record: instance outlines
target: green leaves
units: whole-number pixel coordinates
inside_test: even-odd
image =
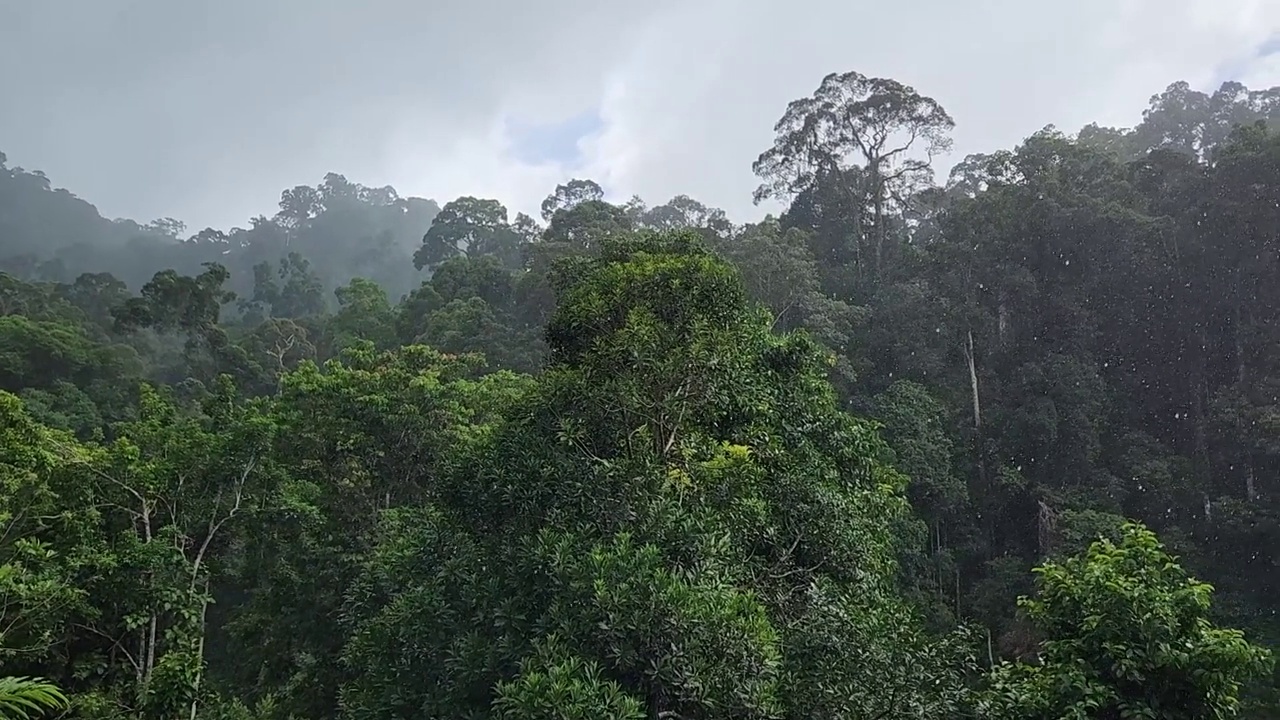
[[[439,451],[444,459],[412,510],[397,508],[379,514],[374,543],[344,597],[344,714],[364,720],[416,713],[514,717],[633,717],[770,718],[793,716],[871,717],[883,713],[948,718],[964,695],[966,644],[957,639],[936,646],[896,595],[898,542],[891,530],[907,514],[903,478],[883,464],[887,451],[871,427],[836,410],[825,350],[803,336],[774,336],[769,318],[748,302],[739,274],[701,248],[700,235],[674,233],[611,240],[559,277],[560,305],[547,331],[554,363],[538,378],[519,385],[456,385],[474,397],[508,398],[494,423]],[[406,422],[394,404],[361,404],[336,416],[360,425],[322,432],[315,422],[326,414],[318,405],[297,436],[361,438],[360,427],[391,435]],[[356,379],[335,365],[329,369],[335,390]],[[380,392],[406,399],[403,381]],[[360,442],[355,456],[366,458],[378,448]],[[339,527],[359,529],[354,517]]]
[[[25,677],[0,677],[0,720],[33,720],[49,713],[67,708],[69,704],[67,699],[57,687],[43,680]]]
[[[203,414],[175,404],[171,393],[144,386],[137,419],[114,426],[110,443],[81,443],[66,434],[37,426],[9,395],[0,396],[4,406],[0,434],[0,513],[7,525],[0,539],[0,591],[5,647],[0,654],[13,667],[50,676],[72,692],[78,712],[93,717],[105,706],[164,717],[192,712],[201,699],[207,610],[215,577],[224,569],[237,526],[272,494],[271,474],[261,472],[273,436],[224,385],[215,387]]]
[[[1209,620],[1211,587],[1189,577],[1165,552],[1153,533],[1138,524],[1124,525],[1120,543],[1100,539],[1081,554],[1059,563],[1048,563],[1037,569],[1039,591],[1035,599],[1023,599],[1021,604],[1044,638],[1038,666],[1005,663],[993,670],[990,688],[979,705],[987,717],[1021,718],[1099,717],[1116,712],[1119,717],[1164,718],[1225,718],[1235,716],[1242,682],[1267,671],[1271,663],[1269,652],[1246,641],[1240,631],[1217,628]]]
[[[0,384],[18,395],[0,395],[0,576],[6,668],[68,686],[80,713],[226,714],[322,717],[952,718],[963,712],[975,667],[972,636],[927,634],[910,600],[923,600],[940,626],[976,614],[997,630],[986,657],[1038,645],[1042,663],[999,665],[981,702],[990,717],[1214,717],[1232,712],[1240,683],[1263,666],[1257,649],[1209,618],[1268,628],[1278,523],[1273,488],[1277,443],[1274,230],[1280,220],[1280,141],[1261,126],[1223,135],[1234,120],[1259,117],[1276,96],[1228,85],[1211,98],[1174,85],[1136,131],[1039,132],[1013,151],[967,157],[946,188],[928,187],[924,153],[945,148],[951,120],[936,102],[895,81],[840,72],[786,110],[757,166],[764,196],[796,196],[782,219],[741,227],[685,195],[656,208],[606,203],[601,186],[581,179],[559,186],[544,206],[545,229],[489,199],[462,197],[444,207],[329,175],[321,186],[286,191],[277,217],[226,234],[210,228],[179,244],[176,220],[149,225],[165,264],[136,297],[105,272],[57,286],[0,276]],[[1125,515],[1148,518],[1224,591],[1217,604],[1152,543],[1119,525]],[[1031,562],[1081,548],[1100,535],[1112,540],[1039,570],[1040,595],[1023,607],[1038,636],[1007,620]],[[254,299],[226,323],[231,270]],[[15,170],[7,180],[29,185],[28,201],[52,193],[43,177]],[[14,261],[26,274],[66,278],[59,262]],[[1156,144],[1166,149],[1126,166],[1120,156]],[[110,343],[109,319],[141,354]],[[242,703],[215,704],[214,688],[233,688]],[[144,371],[169,389],[134,389]],[[323,293],[336,286],[337,314],[327,316]],[[843,413],[845,406],[875,415],[874,424]],[[216,682],[205,683],[207,640]]]
[[[537,643],[531,656],[521,659],[519,673],[513,680],[501,682],[497,687],[498,696],[494,703],[496,715],[504,720],[642,720],[647,717],[642,701],[626,693],[616,682],[603,678],[600,667],[573,654],[557,636],[552,635]]]
[[[523,236],[508,222],[508,211],[499,201],[466,196],[447,203],[435,217],[423,238],[421,247],[414,253],[414,265],[419,269],[436,267],[450,258],[465,255],[471,256],[492,255],[499,257],[506,267],[518,267]]]

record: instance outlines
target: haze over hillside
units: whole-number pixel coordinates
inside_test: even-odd
[[[27,112],[1,114],[0,235],[0,720],[70,717],[106,720],[1057,720],[1280,718],[1280,144],[1280,102],[1272,5],[1090,1],[1039,13],[1011,3],[886,9],[696,1],[617,5],[560,0],[480,18],[476,6],[374,2],[359,6],[57,2],[0,5],[0,92]]]
[[[770,141],[768,118],[834,68],[852,68],[926,89],[957,119],[954,152],[939,164],[943,170],[971,153],[1010,146],[1050,122],[1069,132],[1093,121],[1105,126],[1132,125],[1148,96],[1178,77],[1207,92],[1229,79],[1264,88],[1280,83],[1277,49],[1280,7],[1251,0],[1092,0],[1036,6],[1002,0],[971,6],[934,0],[882,5],[818,0],[786,4],[708,0],[613,3],[561,0],[520,7],[500,2],[414,2],[391,0],[319,7],[303,0],[241,0],[185,6],[163,0],[14,2],[0,3],[0,67],[21,69],[0,75],[0,143],[13,165],[40,169],[98,206],[107,217],[178,218],[192,228],[229,228],[270,209],[281,188],[317,183],[327,172],[442,202],[463,195],[501,198],[510,208],[534,216],[548,189],[573,177],[592,177],[619,203],[636,194],[655,201],[685,192],[743,222],[763,215],[749,200],[755,182],[745,161]]]

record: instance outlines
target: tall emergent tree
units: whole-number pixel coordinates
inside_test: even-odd
[[[931,182],[930,158],[948,149],[954,121],[935,99],[919,94],[915,89],[891,79],[867,77],[857,72],[827,74],[811,97],[793,100],[775,126],[775,144],[759,156],[752,168],[764,181],[754,194],[757,202],[770,197],[789,200],[801,196],[826,196],[823,205],[842,206],[853,216],[845,219],[845,233],[852,233],[842,257],[820,258],[855,265],[859,273],[879,276],[890,252],[890,213],[902,210],[913,192]]]

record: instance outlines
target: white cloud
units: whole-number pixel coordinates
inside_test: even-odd
[[[1247,86],[1252,88],[1263,87],[1271,87],[1280,85],[1280,53],[1276,53],[1255,60],[1246,67],[1238,79]]]
[[[323,6],[301,0],[235,0],[191,6],[158,0],[113,4],[104,0],[48,0],[0,10],[0,66],[23,70],[0,77],[0,94],[10,112],[0,114],[0,146],[15,164],[37,167],[113,215],[181,217],[193,226],[242,224],[251,213],[270,212],[281,189],[338,171],[357,181],[446,201],[464,193],[498,197],[515,210],[533,211],[555,184],[574,176],[596,178],[618,199],[637,193],[653,204],[685,192],[744,220],[764,211],[751,205],[751,162],[772,141],[772,126],[790,100],[810,93],[828,72],[851,70],[896,78],[941,101],[957,120],[954,156],[1010,146],[1049,122],[1071,132],[1088,123],[1132,125],[1150,97],[1178,78],[1206,87],[1228,69],[1252,87],[1280,83],[1280,60],[1253,60],[1256,47],[1280,31],[1280,4],[1269,0],[1082,0],[1068,4],[1016,0],[907,0],[897,5],[818,0],[650,0],[644,3],[555,0],[539,3],[384,0]],[[583,141],[580,167],[519,163],[502,132],[503,117],[552,123],[597,106],[605,123],[599,135]],[[54,20],[78,12],[78,24]]]
[[[608,180],[623,195],[635,192],[656,201],[682,191],[723,207],[739,218],[760,213],[750,203],[752,159],[772,141],[772,126],[789,100],[810,93],[827,72],[852,69],[899,79],[942,101],[956,119],[954,160],[967,153],[1009,146],[1049,123],[1071,132],[1092,121],[1124,125],[1137,123],[1148,97],[1178,78],[1206,85],[1221,64],[1246,58],[1258,44],[1280,29],[1280,5],[1246,1],[1131,0],[1118,9],[1112,0],[1054,4],[1007,0],[946,4],[920,0],[870,9],[848,2],[742,2],[724,15],[718,31],[733,41],[710,49],[696,40],[710,31],[704,26],[650,40],[649,53],[665,62],[634,64],[619,83],[662,90],[624,105],[610,152],[629,159],[621,165],[603,153],[597,163],[612,171]],[[720,73],[711,81],[683,70],[703,62]],[[617,148],[624,137],[627,151]]]

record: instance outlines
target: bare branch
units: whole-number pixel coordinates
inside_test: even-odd
[[[214,538],[225,523],[234,518],[240,509],[243,495],[243,489],[249,475],[256,466],[256,456],[251,456],[239,478],[234,485],[234,497],[232,506],[222,518],[217,518],[217,512],[221,504],[221,488],[215,499],[213,512],[210,519],[209,528],[193,562],[191,573],[190,591],[194,591],[205,555]]]

